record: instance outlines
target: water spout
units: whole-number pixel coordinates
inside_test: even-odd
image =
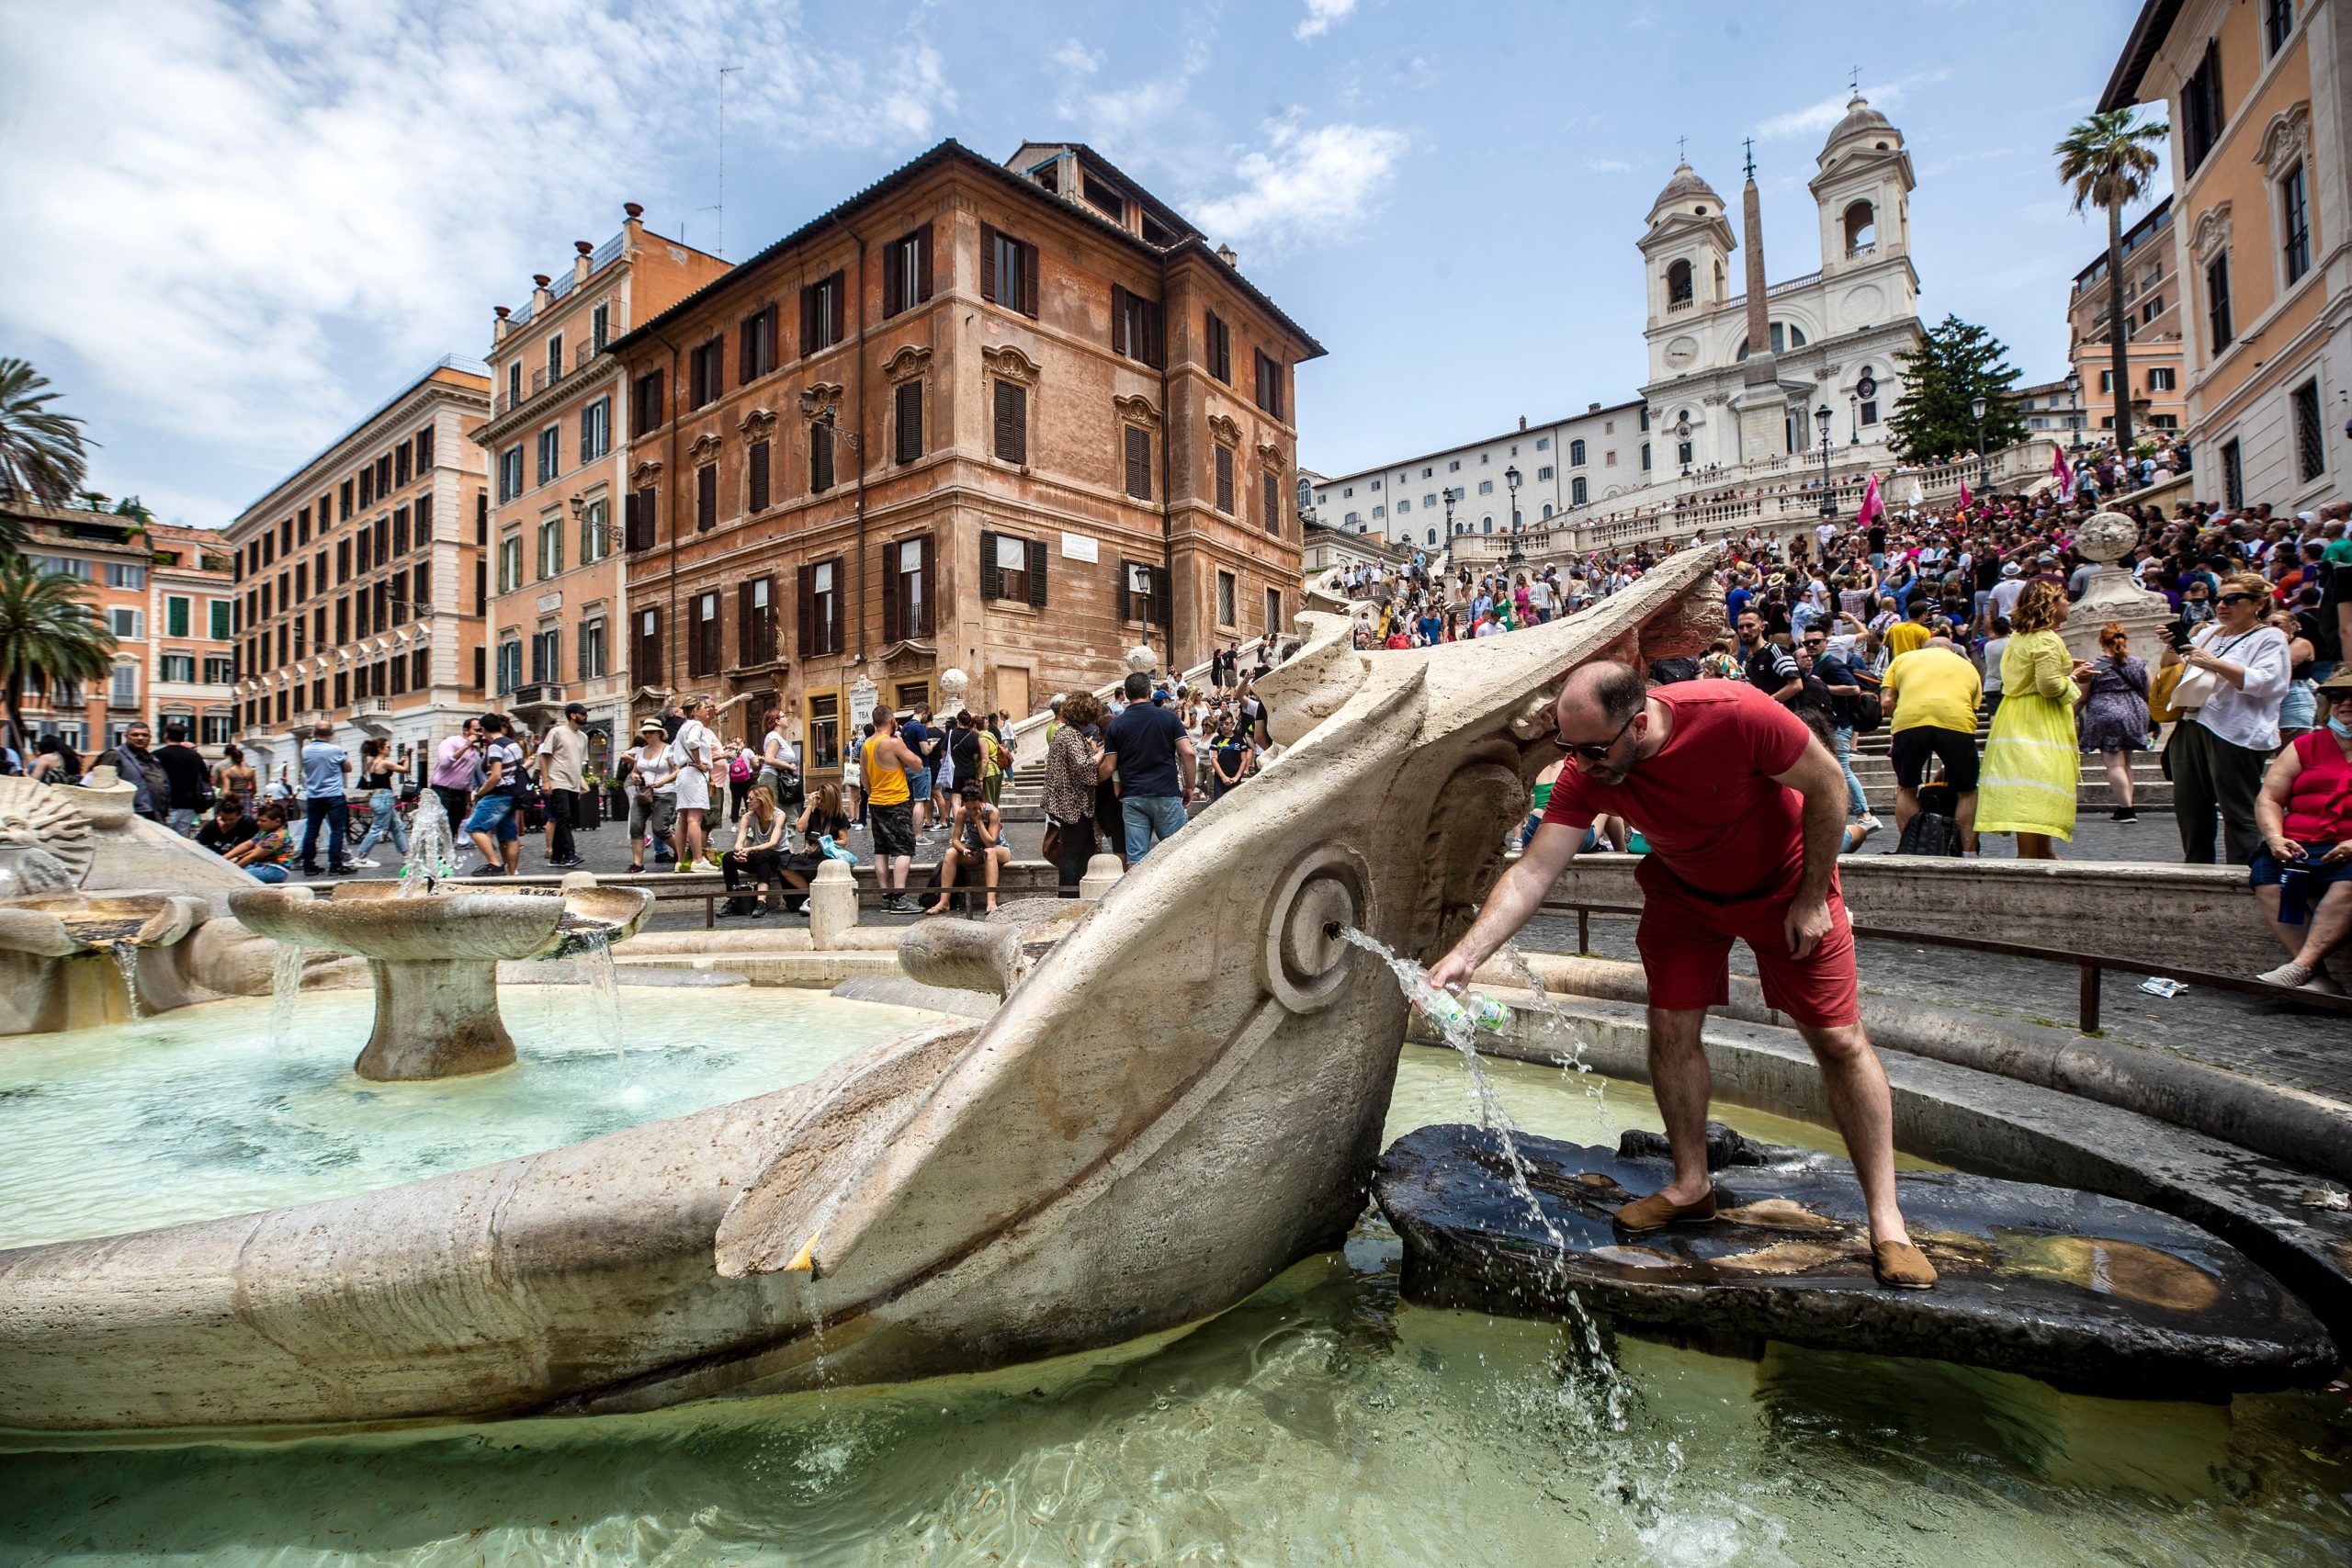
[[[427,788],[421,796],[411,825],[410,846],[400,871],[400,897],[423,897],[437,895],[457,874],[451,825],[436,792]]]
[[[304,949],[299,944],[279,941],[272,966],[272,1002],[270,1013],[270,1037],[274,1050],[289,1053],[294,1044],[292,1028],[293,1014],[300,988],[304,964]]]

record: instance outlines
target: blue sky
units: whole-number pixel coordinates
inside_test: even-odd
[[[717,69],[729,63],[726,251],[741,257],[947,135],[1000,158],[1025,139],[1085,139],[1240,254],[1242,268],[1330,350],[1299,375],[1302,462],[1330,473],[1632,395],[1644,373],[1638,232],[1683,135],[1697,169],[1736,201],[1742,137],[1755,136],[1774,279],[1819,265],[1806,177],[1857,68],[1865,92],[1905,132],[1919,183],[1912,211],[1923,317],[1956,313],[1996,332],[2030,380],[2063,374],[2067,282],[2104,242],[2100,226],[2068,213],[2049,148],[2097,98],[2137,6],[2129,0],[1944,3],[1865,7],[1416,4],[1416,0],[1284,0],[1169,7],[937,4],[915,6],[526,0],[483,8],[362,0],[0,6],[0,151],[15,231],[0,269],[0,351],[32,357],[99,440],[90,483],[113,495],[138,491],[166,519],[218,525],[442,353],[483,354],[492,305],[524,303],[531,272],[557,270],[576,239],[604,240],[632,198],[660,231],[718,242]]]

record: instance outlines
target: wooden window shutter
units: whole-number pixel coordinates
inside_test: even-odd
[[[927,637],[934,635],[937,605],[940,595],[940,584],[935,567],[935,547],[937,536],[935,533],[922,536],[920,553],[922,581],[923,591],[921,608],[921,626],[914,635]]]
[[[819,298],[816,286],[803,286],[800,295],[801,310],[800,350],[803,356],[815,352],[820,342],[818,314]]]
[[[755,513],[768,508],[771,497],[771,444],[763,440],[751,444],[748,455],[748,479],[747,483],[749,510]]]
[[[897,430],[895,461],[903,464],[914,462],[923,455],[923,383],[918,379],[903,382],[895,389]]]
[[[758,633],[753,598],[755,584],[750,581],[738,583],[739,663],[747,666],[765,662],[757,647]]]
[[[1026,389],[1016,383],[1000,378],[995,384],[994,412],[995,419],[995,452],[1000,460],[1026,465]]]
[[[813,423],[810,427],[809,464],[811,493],[820,492],[831,489],[834,481],[832,434],[831,426]]]
[[[1218,511],[1230,514],[1234,513],[1236,502],[1235,490],[1234,456],[1231,448],[1217,444],[1215,447],[1215,503]]]
[[[883,545],[883,640],[886,645],[897,642],[904,636],[900,616],[901,572],[898,540]]]
[[[804,660],[812,656],[816,649],[815,609],[813,586],[814,579],[814,564],[803,564],[796,569],[796,592],[798,654]]]
[[[915,231],[917,301],[927,301],[932,296],[933,288],[933,225],[927,221]]]
[[[1029,602],[1032,606],[1042,608],[1047,604],[1046,578],[1048,554],[1046,543],[1042,539],[1029,542],[1027,547],[1029,576],[1028,589]]]
[[[983,224],[980,229],[980,290],[983,299],[992,303],[998,301],[997,256],[997,231],[991,226]]]
[[[739,331],[739,385],[747,384],[754,376],[755,355],[754,350],[760,317],[756,313],[741,321]]]
[[[1163,306],[1159,301],[1148,302],[1145,315],[1148,339],[1146,356],[1147,362],[1156,367],[1164,367],[1165,354]]]
[[[1023,280],[1022,308],[1025,313],[1035,319],[1040,314],[1040,304],[1038,273],[1039,252],[1035,244],[1023,243],[1018,247],[1023,271]]]
[[[828,309],[827,339],[829,344],[840,343],[845,336],[845,273],[838,272],[828,280],[831,285],[825,295]]]
[[[1129,586],[1133,563],[1123,558],[1119,563],[1117,577],[1117,597],[1118,619],[1124,623],[1133,618]]]
[[[780,331],[780,306],[772,301],[764,308],[763,314],[766,325],[767,363],[764,368],[773,369],[782,363],[783,357]]]
[[[1125,355],[1129,353],[1128,332],[1128,306],[1131,296],[1122,286],[1114,284],[1112,288],[1111,312],[1111,346],[1114,355]]]
[[[717,520],[718,472],[716,463],[699,467],[696,471],[696,531],[707,531],[714,527]]]
[[[1124,426],[1125,443],[1125,490],[1130,497],[1140,500],[1149,500],[1151,496],[1150,473],[1150,437],[1148,432],[1136,426]]]
[[[1001,577],[996,556],[999,535],[984,530],[980,535],[979,593],[982,601],[993,601],[1001,596]]]
[[[1282,536],[1281,494],[1281,483],[1279,475],[1270,471],[1262,475],[1262,527],[1267,534],[1278,536]]]
[[[631,491],[624,497],[624,545],[626,549],[632,551],[644,547],[640,542],[642,491]]]
[[[893,242],[885,246],[883,273],[884,289],[882,314],[887,319],[905,310],[910,302],[903,294],[900,275],[899,256],[903,246],[911,242]]]
[[[1163,566],[1155,566],[1150,569],[1152,575],[1154,604],[1163,624],[1172,624],[1172,602],[1170,595],[1169,570]]]

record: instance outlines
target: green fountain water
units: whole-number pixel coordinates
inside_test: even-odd
[[[2352,1533],[2352,1416],[2334,1395],[2243,1397],[2228,1407],[2075,1398],[2027,1380],[1945,1365],[1776,1349],[1757,1364],[1622,1337],[1612,1347],[1620,1400],[1603,1405],[1565,1327],[1416,1307],[1398,1299],[1396,1242],[1372,1213],[1339,1253],[1307,1260],[1216,1320],[1113,1350],[976,1377],[684,1407],[642,1416],[122,1443],[0,1437],[0,1563],[1327,1563],[2336,1562]],[[290,1052],[270,1046],[264,1004],[225,1004],[81,1036],[21,1039],[0,1061],[0,1228],[11,1245],[325,1197],[526,1152],[792,1081],[922,1016],[781,990],[623,991],[625,1055],[615,1054],[570,992],[509,994],[522,1064],[487,1078],[376,1089],[350,1077],[341,1036],[365,1027],[365,995],[304,996]],[[1658,1122],[1645,1091],[1512,1062],[1485,1063],[1489,1092],[1525,1132],[1591,1143]],[[1406,1047],[1386,1134],[1478,1114],[1463,1062],[1449,1052]],[[1726,1119],[1759,1139],[1836,1148],[1820,1128],[1726,1107]]]

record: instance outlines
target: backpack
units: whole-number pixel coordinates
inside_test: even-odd
[[[729,765],[729,775],[731,780],[737,782],[747,782],[752,777],[753,766],[752,756],[749,752],[739,750]]]
[[[1948,784],[1925,784],[1918,792],[1919,810],[1903,829],[1896,854],[1939,857],[1962,857],[1964,850],[1954,813],[1958,797]]]

